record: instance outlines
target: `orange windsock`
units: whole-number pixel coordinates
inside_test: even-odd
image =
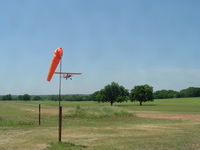
[[[51,63],[48,74],[47,79],[47,81],[50,81],[51,80],[56,69],[63,55],[63,51],[62,48],[57,48],[54,53]]]

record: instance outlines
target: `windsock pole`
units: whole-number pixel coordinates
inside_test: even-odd
[[[59,63],[60,63],[60,71],[59,86],[59,92],[58,96],[59,106],[59,110],[58,125],[58,138],[60,143],[61,141],[62,121],[62,113],[61,98],[61,76],[62,64],[62,60],[63,52],[62,48],[57,48],[54,52],[54,53],[50,66],[47,78],[47,81],[51,81],[52,78]]]
[[[61,142],[62,128],[62,113],[61,98],[61,78],[62,64],[62,57],[60,60],[60,70],[59,85],[59,113],[58,128],[58,136],[59,142]]]
[[[59,83],[59,108],[61,105],[61,78],[62,64],[62,57],[60,60],[60,70]]]

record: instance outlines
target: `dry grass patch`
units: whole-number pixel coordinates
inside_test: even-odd
[[[18,129],[20,128],[15,129],[11,128],[6,130],[7,131],[0,130],[0,150],[2,149],[5,150],[42,150],[47,147],[47,143],[52,142],[50,141],[56,140],[55,138],[56,132],[56,128],[52,128],[48,127],[49,128],[36,128]],[[6,133],[7,134],[2,134],[2,133]]]
[[[151,113],[146,114],[144,113],[138,113],[137,116],[140,117],[147,118],[162,119],[168,119],[183,120],[187,120],[200,121],[200,115],[198,114],[194,115],[190,114],[163,114],[157,113],[159,114],[155,113],[157,114]]]

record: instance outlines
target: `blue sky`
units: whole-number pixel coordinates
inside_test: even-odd
[[[133,88],[135,85],[148,84],[154,87],[154,90],[167,89],[179,90],[187,87],[200,85],[200,71],[199,67],[200,61],[199,57],[200,53],[200,1],[196,0],[127,0],[40,0],[7,0],[1,1],[0,8],[0,51],[1,55],[0,64],[1,71],[0,78],[0,95],[9,93],[14,94],[58,94],[58,76],[55,75],[50,83],[45,80],[53,53],[58,46],[64,48],[63,65],[63,71],[70,72],[82,72],[83,75],[74,77],[74,80],[63,80],[62,90],[63,94],[70,94],[77,93],[86,94],[91,93],[102,88],[113,81],[117,82],[129,89]]]

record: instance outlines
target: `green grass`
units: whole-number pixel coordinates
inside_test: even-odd
[[[138,102],[116,103],[112,106],[108,103],[84,102],[62,102],[63,110],[63,116],[62,143],[57,142],[58,103],[53,101],[32,101],[28,102],[22,101],[0,101],[0,150],[19,150],[23,149],[40,150],[83,150],[155,150],[198,150],[200,147],[200,127],[200,121],[196,120],[186,120],[166,119],[147,118],[138,117],[138,114],[150,114],[191,115],[195,114],[200,116],[200,98],[181,98],[179,99],[168,99],[156,100],[152,102],[146,102],[143,106],[139,106]],[[42,104],[42,125],[38,127],[38,103]]]
[[[130,110],[137,111],[157,111],[173,113],[188,113],[199,114],[200,112],[199,105],[200,107],[200,98],[178,98],[176,99],[161,99],[157,100],[157,99],[152,102],[147,102],[142,104],[144,105],[140,107],[139,106],[138,102],[132,102],[134,103],[129,102],[121,104],[115,104],[119,107],[123,107],[126,108]]]

